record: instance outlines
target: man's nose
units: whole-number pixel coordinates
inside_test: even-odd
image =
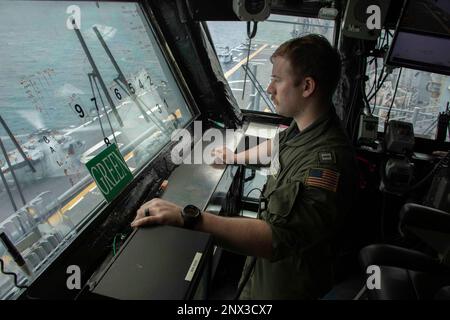
[[[268,94],[272,95],[273,93],[273,89],[272,82],[270,82],[266,90]]]

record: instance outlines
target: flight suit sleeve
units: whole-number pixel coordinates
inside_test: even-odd
[[[291,255],[299,255],[303,251],[325,239],[335,231],[338,221],[338,203],[339,193],[343,191],[339,190],[339,172],[326,168],[309,168],[300,175],[289,179],[287,183],[278,188],[271,194],[265,218],[272,230],[272,256],[271,261],[276,261]]]

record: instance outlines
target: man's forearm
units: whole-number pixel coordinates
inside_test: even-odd
[[[222,217],[205,212],[202,216],[201,220],[196,229],[205,232],[212,234],[215,238],[219,245],[227,249],[238,252],[245,255],[249,255],[266,258],[270,259],[272,254],[272,232],[270,227],[264,220],[246,218],[230,217]]]
[[[260,161],[259,156],[260,152],[262,152],[264,156],[271,156],[271,141],[272,140],[268,139],[267,140],[254,147],[239,153],[235,155],[235,162],[240,164],[244,163],[249,164],[258,164]]]

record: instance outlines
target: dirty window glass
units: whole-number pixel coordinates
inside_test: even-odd
[[[0,160],[1,170],[0,193],[0,231],[5,233],[21,252],[30,268],[38,273],[44,268],[92,216],[93,210],[103,203],[104,199],[87,171],[85,164],[112,143],[117,145],[131,171],[135,173],[153,158],[169,140],[175,128],[186,125],[192,116],[173,74],[158,45],[151,27],[137,3],[127,2],[81,1],[2,1],[0,3],[0,37],[2,41],[0,48]],[[12,277],[0,273],[0,298],[10,298],[15,292]],[[6,270],[18,273],[21,281],[25,278],[0,242],[0,255],[5,263]]]
[[[373,114],[379,117],[378,127],[378,131],[384,132],[384,122],[391,107],[390,120],[399,120],[413,123],[415,136],[430,139],[435,139],[438,121],[438,115],[442,112],[450,112],[448,109],[448,104],[450,100],[450,77],[438,74],[406,68],[392,68],[384,66],[383,59],[368,58],[367,70],[368,81],[366,83],[366,91]],[[379,46],[390,45],[393,33],[392,29],[389,33],[383,31],[378,41]],[[395,88],[400,70],[401,72],[397,90],[394,97]],[[449,132],[445,141],[450,141]]]
[[[258,23],[256,36],[250,42],[248,39],[246,22],[234,21],[208,21],[208,28],[211,34],[217,54],[225,76],[241,109],[266,112],[275,112],[274,107],[266,90],[269,84],[272,66],[269,58],[279,45],[290,39],[312,33],[324,35],[332,44],[334,33],[334,21],[312,18],[297,17],[271,14],[267,20]],[[247,57],[249,53],[249,60],[247,69]]]

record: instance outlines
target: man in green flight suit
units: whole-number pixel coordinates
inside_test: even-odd
[[[331,245],[349,210],[356,187],[356,164],[353,151],[332,105],[332,96],[340,77],[340,56],[324,37],[317,35],[310,35],[284,42],[274,53],[271,58],[273,65],[271,82],[267,90],[271,97],[279,114],[294,118],[289,128],[279,134],[279,148],[272,150],[270,141],[265,142],[267,148],[272,154],[273,175],[269,177],[264,190],[264,205],[260,219],[221,217],[204,211],[193,229],[211,233],[221,246],[256,258],[253,264],[251,258],[247,259],[243,275],[250,275],[248,279],[240,279],[244,286],[240,299],[314,299],[322,297],[333,285],[333,254]],[[183,226],[184,222],[179,206],[160,199],[154,199],[141,206],[131,226],[158,223]],[[233,162],[257,160],[259,146],[238,154],[233,154]],[[230,158],[230,150],[223,148],[214,150],[215,156],[224,160]]]

